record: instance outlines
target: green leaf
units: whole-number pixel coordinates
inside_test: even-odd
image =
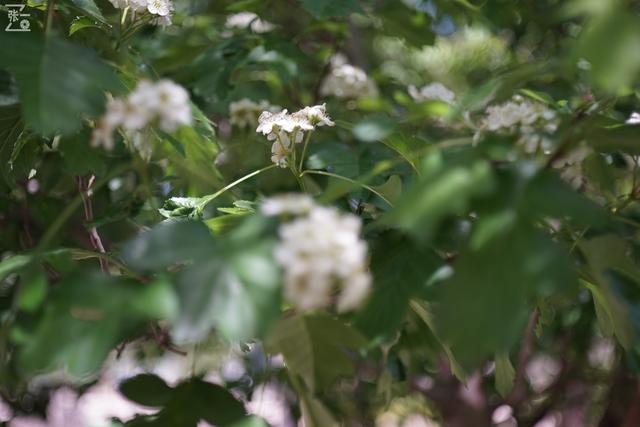
[[[433,151],[423,162],[423,176],[411,187],[405,191],[387,217],[386,222],[414,232],[418,237],[427,238],[431,236],[439,223],[449,215],[458,215],[464,213],[472,199],[488,194],[494,187],[494,178],[489,164],[483,160],[473,160],[458,164],[450,162],[445,163],[440,153]]]
[[[65,369],[72,378],[76,379],[95,372],[100,366],[110,351],[120,342],[134,333],[139,333],[146,322],[167,317],[166,302],[158,305],[157,301],[168,294],[166,284],[158,283],[142,284],[100,274],[79,273],[68,277],[54,286],[47,299],[47,303],[33,330],[26,329],[22,332],[29,337],[19,348],[18,359],[20,367],[28,373],[52,369]],[[159,298],[153,296],[156,292],[164,295]]]
[[[224,269],[219,277],[213,302],[213,310],[218,327],[223,334],[230,339],[239,340],[263,336],[279,313],[280,293],[280,273],[272,258],[273,246],[270,242],[242,250],[235,253],[229,257]]]
[[[625,348],[630,348],[634,341],[635,336],[631,322],[629,305],[614,289],[606,273],[613,272],[622,274],[638,283],[640,279],[640,270],[635,264],[630,257],[627,243],[621,238],[615,235],[602,235],[588,240],[583,240],[578,243],[580,250],[584,255],[587,261],[590,274],[594,281],[593,285],[583,279],[582,283],[587,285],[593,296],[599,323],[603,333],[609,335],[614,334]]]
[[[39,308],[45,298],[48,288],[48,284],[46,277],[41,269],[36,267],[32,267],[24,272],[21,277],[21,281],[17,297],[17,305],[20,310],[32,312]]]
[[[0,65],[10,71],[16,79],[19,87],[24,116],[27,124],[40,133],[47,135],[57,133],[70,134],[78,129],[83,117],[95,117],[103,111],[105,102],[104,90],[117,90],[121,86],[112,69],[100,60],[93,50],[72,44],[53,35],[43,37],[34,33],[25,33],[15,34],[3,32],[0,35]]]
[[[353,128],[352,132],[356,138],[364,142],[374,142],[383,140],[393,133],[397,123],[391,118],[384,116],[374,116],[366,119],[356,124]]]
[[[241,224],[244,216],[249,215],[249,212],[242,213],[238,212],[238,213],[226,215],[222,215],[215,217],[207,219],[204,222],[211,230],[215,235],[221,235],[228,232],[232,230]]]
[[[508,353],[498,353],[495,358],[495,385],[497,390],[502,397],[506,397],[511,391],[513,387],[515,375],[515,370],[511,363]]]
[[[427,142],[416,138],[409,137],[401,133],[397,133],[379,141],[384,145],[400,154],[413,168],[417,172],[419,172],[418,158],[418,154],[427,146]]]
[[[296,390],[302,402],[300,403],[302,415],[306,427],[338,427],[339,425],[327,407],[316,397],[307,391],[305,390]]]
[[[80,17],[73,20],[69,28],[69,37],[78,31],[87,28],[100,28],[100,26],[98,25],[88,17]]]
[[[386,199],[393,203],[399,198],[402,192],[402,181],[398,175],[391,175],[384,184],[377,186],[371,187],[379,193],[383,195]]]
[[[106,165],[104,161],[101,157],[99,151],[88,143],[91,136],[88,128],[75,135],[62,137],[59,144],[59,149],[63,157],[65,167],[68,172],[74,175],[84,175],[89,173],[93,173],[97,175],[104,175],[106,169]]]
[[[516,223],[494,237],[479,248],[470,248],[460,254],[454,265],[454,275],[442,285],[442,295],[434,313],[437,330],[444,343],[449,345],[454,355],[465,370],[469,371],[476,367],[486,358],[498,353],[508,351],[518,339],[526,323],[529,311],[527,301],[531,298],[545,297],[569,289],[577,283],[573,263],[566,250],[532,227]]]
[[[163,407],[170,399],[172,390],[162,379],[155,375],[151,374],[141,374],[123,381],[119,388],[120,392],[128,399],[141,405],[151,407]]]
[[[216,257],[197,264],[181,273],[178,279],[178,291],[181,303],[181,315],[175,326],[174,333],[178,341],[193,341],[203,338],[215,325],[227,339],[234,341],[259,337],[266,333],[279,314],[280,294],[280,273],[271,257],[273,247],[271,243],[259,244],[252,243],[241,249],[218,252]]]
[[[205,257],[212,253],[214,246],[214,241],[207,227],[201,222],[186,220],[175,220],[173,221],[165,221],[151,230],[144,233],[129,242],[123,247],[122,254],[125,261],[134,268],[141,270],[157,270],[179,262]]]
[[[94,19],[104,24],[108,24],[108,22],[102,14],[100,10],[94,1],[95,0],[71,0],[72,4],[74,4],[77,8],[81,10]]]
[[[298,315],[281,320],[264,344],[270,353],[275,354],[281,353],[291,374],[300,376],[304,381],[307,387],[312,391],[321,390],[329,386],[339,377],[353,374],[353,364],[344,352],[344,348],[355,350],[366,346],[366,340],[352,328],[336,319],[322,313]]]
[[[357,177],[360,171],[359,166],[359,159],[356,151],[348,145],[336,143],[323,143],[321,144],[312,144],[309,148],[309,155],[306,161],[306,168],[322,170],[351,178]]]
[[[378,238],[371,249],[371,265],[374,282],[372,293],[365,306],[358,314],[356,318],[356,326],[370,337],[382,334],[391,334],[398,328],[406,316],[410,299],[424,289],[430,277],[442,262],[432,250],[418,246],[411,240],[397,233],[388,232]]]
[[[624,6],[611,7],[611,12],[604,14],[593,19],[584,29],[571,57],[573,67],[580,60],[587,60],[590,65],[589,73],[595,85],[602,89],[618,95],[623,94],[630,89],[633,83],[637,81],[637,75],[640,70],[640,19],[630,11],[623,10]]]
[[[13,255],[0,261],[0,281],[4,280],[8,276],[13,273],[19,270],[28,264],[33,258],[29,255]]]
[[[544,171],[534,177],[528,185],[526,190],[522,196],[522,208],[525,212],[542,217],[549,217],[562,219],[570,218],[580,225],[594,227],[603,226],[607,220],[607,215],[603,208],[569,186],[556,175]]]
[[[593,129],[589,129],[585,136],[587,141],[591,147],[598,151],[605,152],[623,151],[628,154],[635,155],[640,155],[640,144],[638,144],[638,138],[640,138],[640,126],[636,125],[627,125],[611,128],[603,128],[599,126]]]
[[[198,218],[201,214],[198,208],[201,203],[202,199],[194,197],[172,197],[166,200],[162,207],[158,210],[160,214],[166,218]]]
[[[324,18],[342,16],[346,16],[352,13],[362,11],[359,1],[355,0],[302,0],[303,6],[306,10],[317,18]]]
[[[6,106],[0,106],[0,173],[7,184],[11,186],[15,184],[12,178],[13,165],[11,163],[11,158],[25,126],[21,118],[19,103]]]
[[[260,424],[250,423],[253,417],[248,417],[242,403],[235,399],[231,393],[221,386],[207,382],[197,378],[192,378],[179,384],[174,388],[170,388],[161,380],[151,375],[144,375],[141,381],[140,375],[124,383],[124,389],[129,392],[124,394],[128,397],[132,392],[131,388],[135,389],[133,400],[139,403],[143,402],[152,403],[155,407],[158,403],[162,403],[162,409],[156,414],[148,416],[140,416],[129,422],[125,426],[171,427],[176,426],[195,427],[203,420],[213,425],[223,427],[260,426]],[[147,392],[153,393],[153,385],[160,386],[160,396],[143,396]],[[129,381],[134,381],[133,387],[128,386]]]
[[[466,381],[467,375],[464,369],[460,365],[453,354],[450,348],[447,344],[443,343],[437,332],[431,308],[428,303],[423,301],[413,300],[410,303],[411,308],[420,319],[425,324],[441,346],[449,362],[451,370],[454,375],[459,381],[464,382]]]

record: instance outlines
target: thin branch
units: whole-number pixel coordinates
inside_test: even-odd
[[[388,199],[379,192],[370,186],[347,177],[340,175],[328,172],[316,170],[307,170],[300,174],[301,177],[306,174],[311,174],[322,175],[342,180],[349,182],[357,186],[359,186],[371,192],[379,197],[384,201],[390,206],[392,207],[393,205]]]
[[[273,164],[248,174],[231,183],[214,193],[210,195],[202,197],[202,200],[198,208],[201,212],[206,205],[212,201],[225,192],[229,190],[239,184],[263,172],[274,168],[279,165]]]
[[[84,210],[84,216],[86,221],[89,222],[94,219],[93,212],[93,208],[91,200],[91,188],[95,180],[95,175],[92,175],[87,179],[81,176],[77,176],[78,188],[81,197]],[[96,227],[89,227],[88,231],[91,244],[94,250],[102,254],[106,253],[103,243]],[[109,274],[109,263],[104,257],[98,258],[101,269],[105,274]]]
[[[78,207],[82,204],[82,195],[78,194],[65,208],[49,227],[41,239],[36,249],[38,253],[44,251],[58,232],[70,218]],[[131,168],[130,163],[116,168],[108,175],[95,183],[93,186],[93,191],[96,191],[104,185],[108,183],[111,179],[121,174]]]
[[[526,387],[525,374],[526,366],[530,358],[533,351],[533,344],[535,337],[535,331],[540,315],[540,311],[536,308],[531,312],[522,342],[518,358],[514,381],[514,386],[512,391],[506,400],[511,406],[519,404],[526,396]]]
[[[637,382],[636,392],[635,396],[625,417],[624,424],[623,422],[622,427],[636,427],[640,425],[640,378]]]

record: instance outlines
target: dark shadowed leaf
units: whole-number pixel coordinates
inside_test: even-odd
[[[151,374],[141,374],[126,380],[120,384],[120,392],[128,399],[144,406],[153,407],[161,407],[165,405],[171,397],[172,389],[158,376]]]
[[[214,241],[208,228],[202,222],[186,220],[170,220],[162,223],[151,230],[143,233],[125,245],[122,251],[123,257],[132,267],[142,270],[155,270],[163,268],[175,263],[187,261],[192,259],[205,257],[214,250]]]
[[[455,357],[465,369],[474,368],[485,358],[497,353],[508,351],[517,340],[525,324],[529,312],[528,299],[537,296],[545,296],[575,286],[577,282],[571,261],[566,250],[549,240],[546,236],[527,226],[517,225],[505,228],[480,248],[468,250],[460,255],[454,265],[454,275],[444,283],[442,299],[435,309],[436,327],[445,344],[449,345]]]
[[[356,331],[349,326],[326,314],[318,313],[316,314],[298,315],[281,320],[267,339],[266,344],[268,351],[274,354],[281,353],[284,357],[287,365],[292,374],[301,376],[309,390],[321,390],[330,385],[339,377],[353,374],[353,363],[345,353],[346,349],[355,350],[366,346],[366,340]]]
[[[358,0],[302,0],[303,7],[309,12],[317,18],[323,18],[349,15],[350,13],[359,12],[362,10]]]
[[[358,328],[370,336],[389,334],[398,329],[406,315],[410,299],[420,292],[426,285],[430,277],[442,262],[431,249],[417,246],[411,239],[399,234],[389,232],[379,238],[372,248],[371,264],[374,281],[373,291],[366,305],[356,318],[356,324]]]
[[[50,135],[57,132],[67,134],[77,131],[83,117],[95,117],[103,111],[105,102],[104,90],[116,90],[121,86],[112,69],[99,59],[95,52],[87,48],[75,45],[55,36],[44,37],[35,33],[20,33],[16,35],[5,32],[0,32],[0,66],[5,67],[15,76],[20,90],[20,98],[26,122],[35,130],[43,134]]]

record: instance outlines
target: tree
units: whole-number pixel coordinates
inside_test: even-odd
[[[15,426],[293,426],[301,419],[305,426],[635,426],[640,424],[639,267],[640,1],[498,2],[423,0],[246,0],[241,2],[189,0],[50,0],[3,6],[0,39],[0,352],[0,420]]]

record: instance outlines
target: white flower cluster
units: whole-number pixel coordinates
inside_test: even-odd
[[[259,124],[256,131],[266,136],[269,141],[274,141],[272,145],[272,161],[282,167],[287,167],[288,163],[287,158],[295,149],[294,144],[303,142],[305,132],[314,130],[316,126],[333,126],[334,123],[327,114],[325,104],[304,108],[290,115],[286,109],[276,113],[269,111],[263,111],[258,120]]]
[[[267,21],[261,20],[255,13],[249,12],[242,12],[228,16],[224,26],[229,29],[242,29],[249,28],[256,33],[265,33],[271,31],[275,28],[273,24]]]
[[[494,70],[508,63],[510,55],[509,43],[506,38],[496,36],[486,29],[481,27],[463,27],[450,36],[440,36],[436,38],[435,43],[424,47],[418,51],[412,50],[408,52],[394,52],[395,55],[405,55],[409,61],[408,65],[418,71],[419,75],[429,75],[436,79],[443,81],[450,81],[461,73],[465,74],[480,70]],[[406,58],[401,60],[406,63]]]
[[[408,87],[408,91],[411,97],[417,102],[432,101],[441,101],[451,105],[455,102],[455,93],[450,90],[440,82],[434,82],[419,89],[412,85]]]
[[[627,124],[632,125],[636,125],[640,124],[640,113],[636,112],[633,112],[625,122]]]
[[[375,82],[368,77],[365,71],[346,62],[346,58],[342,55],[335,55],[331,60],[331,69],[329,73],[322,82],[320,89],[320,94],[324,96],[334,96],[338,98],[351,99],[356,99],[362,97],[374,97],[378,96],[378,90]]]
[[[283,194],[265,199],[262,203],[260,209],[263,214],[267,216],[292,215],[295,216],[304,215],[313,209],[316,205],[312,197],[305,194],[290,193],[292,194]]]
[[[594,153],[592,149],[586,146],[579,146],[554,161],[552,167],[560,170],[560,177],[574,188],[579,189],[587,183],[587,178],[584,172],[583,163],[585,159]]]
[[[263,111],[276,112],[282,109],[278,106],[272,105],[266,100],[261,100],[260,102],[256,102],[247,98],[244,98],[237,101],[231,102],[229,106],[230,120],[231,124],[241,129],[248,128],[255,128],[258,123],[258,118]]]
[[[122,127],[127,134],[135,134],[150,124],[156,122],[160,129],[166,132],[172,132],[182,125],[190,125],[192,121],[192,113],[190,105],[188,92],[181,86],[169,80],[164,79],[156,82],[145,80],[140,81],[137,86],[126,99],[110,97],[107,103],[106,111],[93,133],[92,146],[102,145],[107,150],[113,149],[113,131],[118,127]]]
[[[153,24],[166,26],[171,24],[171,17],[174,10],[174,6],[171,0],[109,0],[116,9],[123,9],[129,7],[133,12],[140,13],[147,12],[154,16],[152,22]]]
[[[556,113],[541,103],[527,100],[521,96],[517,95],[510,101],[499,105],[487,107],[486,116],[483,121],[483,126],[490,131],[519,131],[525,133],[531,133],[535,127],[542,125],[545,131],[552,134],[557,128],[557,124]]]
[[[288,214],[299,215],[296,219],[281,226],[279,230],[280,241],[274,252],[276,260],[284,270],[284,296],[286,301],[300,310],[310,310],[331,306],[333,294],[339,289],[337,296],[337,311],[342,312],[352,310],[360,306],[368,294],[371,286],[371,277],[367,269],[367,244],[360,238],[361,220],[356,215],[341,213],[335,208],[316,205],[308,195],[288,195],[274,198],[266,201],[261,211],[268,215]]]

